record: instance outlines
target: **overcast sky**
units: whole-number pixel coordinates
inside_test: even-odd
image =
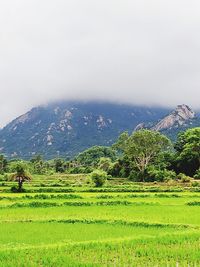
[[[63,98],[70,99],[93,99],[108,100],[138,104],[173,106],[182,103],[188,104],[195,108],[200,108],[200,0],[194,0],[73,0],[1,0],[0,6],[0,126],[36,105]]]

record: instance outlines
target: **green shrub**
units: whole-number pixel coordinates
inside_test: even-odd
[[[194,176],[195,179],[200,179],[200,167],[196,172]]]
[[[27,191],[23,188],[19,191],[19,190],[16,186],[12,186],[10,190],[11,190],[12,193],[23,193]]]
[[[90,175],[90,178],[97,188],[98,187],[102,187],[105,183],[107,180],[107,173],[103,171],[97,170],[93,171]]]
[[[128,178],[132,181],[139,181],[143,179],[140,179],[140,177],[139,172],[137,172],[133,170],[130,172],[130,173]]]
[[[177,175],[177,178],[183,183],[187,183],[191,181],[190,177],[185,175],[186,174],[180,173]]]
[[[196,181],[194,181],[194,183],[193,181],[191,185],[194,187],[200,187],[200,183]]]
[[[3,175],[1,175],[0,180],[1,181],[8,181],[9,179],[9,175],[7,174]]]
[[[192,206],[200,206],[200,202],[199,201],[195,201],[193,202],[188,202],[187,205]]]
[[[176,177],[176,173],[174,171],[170,171],[166,169],[157,169],[153,166],[150,166],[147,171],[148,180],[153,181],[163,182],[166,181],[173,179],[177,178]]]

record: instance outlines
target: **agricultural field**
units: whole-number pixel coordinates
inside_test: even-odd
[[[11,182],[1,182],[0,187],[0,267],[27,266],[73,266],[150,266],[200,266],[200,187],[187,184],[134,183],[124,179],[111,179],[103,188],[94,188],[86,184],[84,175],[52,175],[51,177],[43,176],[35,176],[31,183],[25,184],[25,193],[10,193],[10,187],[15,183]]]

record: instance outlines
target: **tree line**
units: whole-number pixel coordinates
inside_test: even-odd
[[[142,182],[149,182],[156,181],[163,182],[172,179],[181,179],[186,182],[191,177],[196,179],[200,179],[200,127],[187,130],[179,134],[175,143],[172,143],[166,136],[159,132],[144,129],[131,133],[125,132],[121,134],[115,144],[111,147],[99,146],[95,146],[88,149],[79,154],[71,160],[66,160],[62,158],[57,158],[47,161],[40,155],[36,155],[30,161],[25,161],[18,159],[12,160],[8,160],[2,155],[0,155],[0,173],[15,173],[20,170],[23,173],[27,172],[31,174],[39,174],[37,175],[60,173],[83,173],[87,174],[91,173],[98,185],[97,176],[101,177],[100,185],[107,176],[116,177],[128,178],[133,181]]]

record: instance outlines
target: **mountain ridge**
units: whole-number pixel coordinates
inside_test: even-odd
[[[177,105],[177,107],[155,123],[150,122],[147,124],[143,123],[145,122],[141,122],[136,126],[135,130],[146,129],[155,130],[153,131],[158,131],[168,136],[170,139],[175,140],[175,137],[176,139],[178,133],[187,129],[187,128],[196,127],[200,126],[200,115],[198,112],[194,112],[188,105],[184,104],[181,105]]]
[[[137,106],[122,104],[95,102],[85,102],[61,101],[42,106],[36,107],[11,122],[0,131],[0,149],[1,153],[5,153],[8,157],[19,157],[26,158],[31,157],[35,154],[40,153],[47,157],[64,156],[72,156],[93,145],[111,145],[123,131],[132,132],[137,124],[142,120],[146,123],[150,121],[157,121],[160,117],[165,115],[169,110],[166,108]]]
[[[183,129],[191,126],[195,124],[196,114],[186,105],[179,105],[175,111],[171,111],[167,108],[157,107],[150,107],[100,102],[85,102],[63,101],[36,107],[12,121],[0,131],[0,152],[11,158],[19,157],[22,158],[30,158],[36,154],[42,154],[45,158],[62,157],[72,157],[78,153],[94,145],[103,145],[108,146],[112,145],[123,131],[133,132],[135,129],[144,128],[157,129],[171,137]],[[166,121],[166,117],[170,121],[174,118],[174,124],[164,129],[161,127]]]

